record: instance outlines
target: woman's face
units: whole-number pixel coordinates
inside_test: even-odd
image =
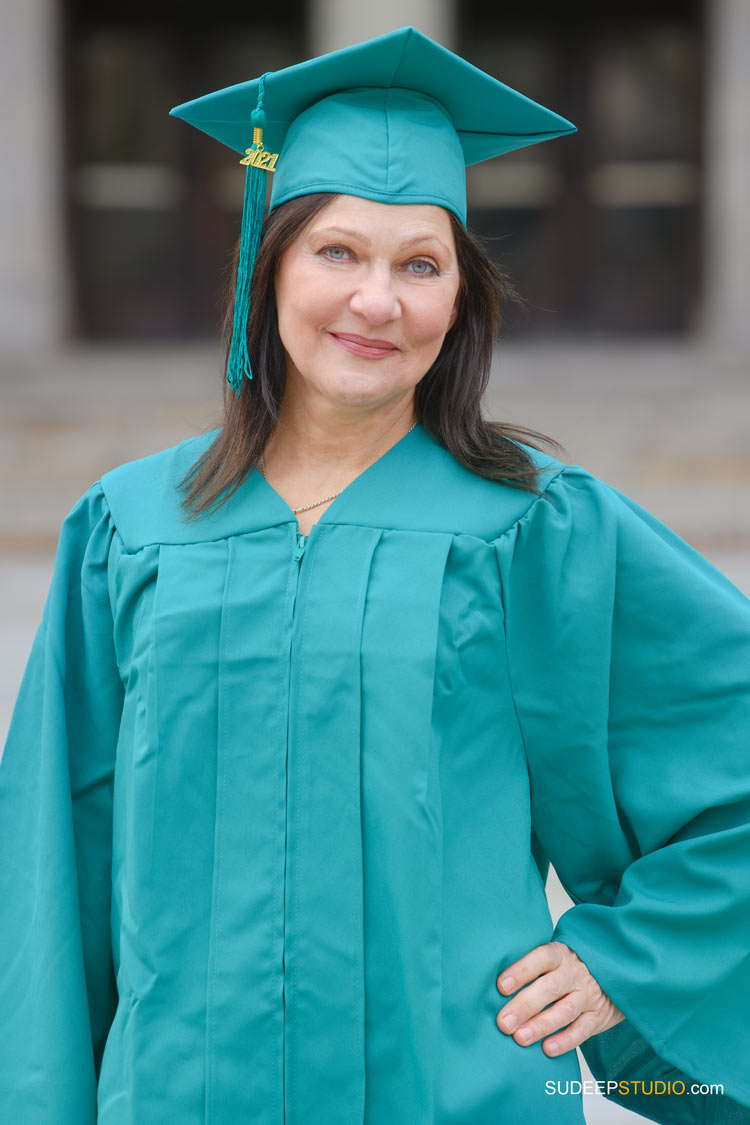
[[[277,272],[275,290],[280,335],[287,357],[286,393],[316,394],[340,404],[375,407],[407,395],[411,399],[414,388],[438,356],[445,336],[456,319],[459,276],[455,244],[448,212],[434,205],[390,205],[351,196],[338,196],[321,210],[282,255]]]

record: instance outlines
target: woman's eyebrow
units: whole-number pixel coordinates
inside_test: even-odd
[[[403,242],[401,245],[403,249],[407,249],[416,244],[423,244],[427,242],[432,242],[444,250],[446,254],[450,254],[449,249],[436,234],[430,233],[425,233],[413,237]]]
[[[363,232],[335,226],[324,228],[316,228],[312,230],[312,235],[337,235],[358,240],[367,247],[371,246],[371,239]],[[426,232],[414,236],[400,243],[400,248],[405,251],[414,245],[429,242],[434,242],[447,254],[451,254],[448,248],[437,235],[431,232]]]
[[[349,238],[355,239],[367,246],[371,245],[370,239],[362,232],[334,226],[323,228],[314,228],[311,233],[314,235],[340,235]]]

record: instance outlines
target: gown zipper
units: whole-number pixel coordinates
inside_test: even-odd
[[[286,1122],[286,1037],[285,1033],[286,1023],[286,992],[285,923],[287,908],[287,895],[286,860],[288,844],[289,748],[291,712],[292,666],[292,647],[294,640],[294,620],[302,561],[309,537],[301,533],[298,528],[296,534],[296,543],[292,558],[296,565],[295,579],[291,605],[290,665],[288,685],[286,759],[285,835],[284,866],[284,940],[282,952],[282,996],[284,1015],[283,1055],[282,1060],[282,1095],[283,1121]]]
[[[293,557],[295,561],[300,562],[305,550],[307,544],[308,536],[302,534],[301,532],[297,531],[296,535],[297,545]],[[295,598],[296,596],[296,589],[295,591]]]

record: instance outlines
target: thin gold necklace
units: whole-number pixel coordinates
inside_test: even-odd
[[[292,509],[295,514],[306,511],[334,499],[342,493],[343,489],[338,492],[316,502],[299,508]],[[266,473],[264,457],[262,452],[260,458],[260,463],[262,474],[266,480]],[[410,433],[414,429],[418,421],[417,419],[406,433]]]

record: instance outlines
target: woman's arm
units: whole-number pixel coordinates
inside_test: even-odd
[[[624,1019],[582,1042],[584,1051],[600,1037],[614,1048],[605,1055],[592,1047],[592,1070],[602,1062],[600,1078],[627,1077],[628,1070],[673,1067],[703,1083],[720,1083],[733,1102],[717,1120],[735,1121],[750,1102],[747,1062],[750,1052],[746,999],[750,988],[750,602],[694,549],[631,500],[574,465],[562,471],[519,523],[496,542],[503,587],[510,678],[529,769],[534,833],[575,904],[560,917],[552,939],[574,952]],[[523,1004],[521,992],[505,1009]],[[667,1115],[664,1120],[705,1120]]]
[[[123,693],[114,653],[107,571],[115,534],[101,488],[95,484],[74,507],[62,526],[51,587],[15,705],[0,771],[0,1116],[29,1125],[86,1125],[97,1120],[97,1080],[105,1042],[117,1001],[110,932],[113,772]]]

